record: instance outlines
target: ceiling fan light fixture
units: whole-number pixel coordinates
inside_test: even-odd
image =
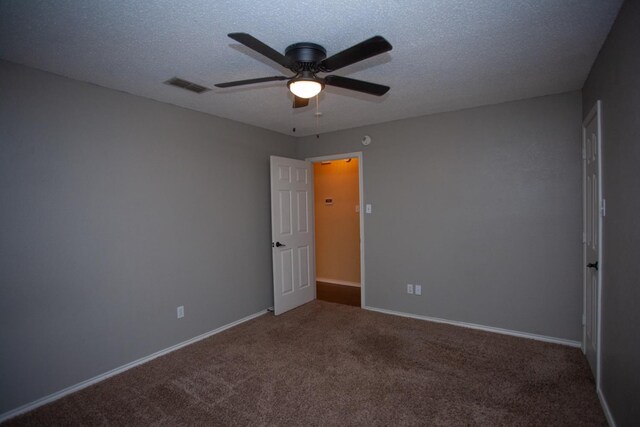
[[[296,96],[300,98],[311,98],[315,96],[323,89],[323,85],[319,82],[315,80],[309,79],[294,79],[287,84],[291,92]]]

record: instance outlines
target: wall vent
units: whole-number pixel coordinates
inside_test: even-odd
[[[197,84],[177,77],[175,77],[163,82],[166,84],[177,87],[194,92],[200,94],[211,90],[212,89]]]

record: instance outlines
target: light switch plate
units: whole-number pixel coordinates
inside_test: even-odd
[[[366,213],[369,214],[372,212],[372,205],[370,204],[366,204]]]

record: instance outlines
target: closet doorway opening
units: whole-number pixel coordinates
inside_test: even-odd
[[[364,264],[362,182],[362,153],[347,153],[337,155],[306,159],[313,163],[315,235],[316,279],[317,299],[360,307],[364,305]]]

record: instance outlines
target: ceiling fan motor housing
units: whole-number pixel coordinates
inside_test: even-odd
[[[308,42],[302,42],[293,44],[287,47],[285,51],[286,56],[301,65],[301,69],[292,71],[300,71],[307,70],[317,72],[317,64],[321,61],[326,58],[326,50],[321,46],[317,44]]]

